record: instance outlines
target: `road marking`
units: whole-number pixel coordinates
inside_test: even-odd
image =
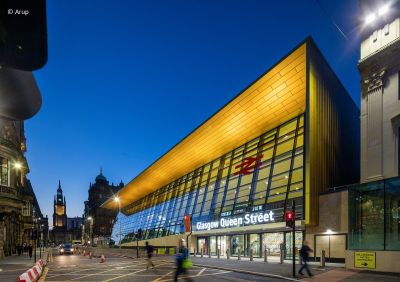
[[[223,274],[232,273],[232,271],[220,271],[222,272],[212,273],[204,274],[200,277],[208,276],[219,275]],[[182,278],[186,277],[191,278],[193,277],[194,278],[199,276],[195,275],[185,275],[183,276],[182,277]],[[161,282],[172,281],[172,279],[169,279],[165,280],[159,280],[156,282]]]
[[[93,276],[109,272],[114,271],[116,270],[114,269],[110,269],[112,270],[108,270],[101,272],[93,274],[84,275],[78,278],[71,279],[71,281],[74,280],[87,277]],[[126,267],[122,267],[124,268],[128,268],[130,266],[124,266]],[[110,280],[105,280],[108,281],[114,280],[112,279]],[[138,271],[142,271],[144,270],[140,270]]]
[[[120,276],[106,280],[102,281],[105,282],[106,282],[121,278],[127,276],[140,272],[145,271],[144,268],[143,270],[139,270],[132,273]]]
[[[113,278],[112,278],[108,280],[104,280],[103,282],[113,281],[114,280],[122,278],[128,276],[135,274],[140,272],[147,271],[147,269],[142,269],[144,270],[140,270],[127,274],[123,275]],[[165,265],[163,264],[159,264],[158,266]]]
[[[161,281],[160,279],[161,279],[167,276],[168,275],[172,274],[174,272],[172,271],[169,272],[163,275],[152,281],[152,282]]]
[[[198,272],[196,276],[200,276],[206,269],[207,268],[204,268],[202,269]]]

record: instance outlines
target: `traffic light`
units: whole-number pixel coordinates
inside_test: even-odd
[[[190,215],[186,215],[185,214],[184,219],[185,232],[191,232],[191,217]]]
[[[0,0],[0,65],[11,68],[27,71],[35,70],[41,68],[47,61],[47,34],[46,11],[46,0]]]
[[[286,227],[288,227],[293,228],[294,227],[295,219],[295,215],[294,211],[290,210],[291,211],[286,211],[285,213],[285,217]]]

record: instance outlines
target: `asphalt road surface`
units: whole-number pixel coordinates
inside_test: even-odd
[[[100,259],[96,256],[89,260],[88,256],[76,255],[54,255],[54,261],[49,266],[49,270],[46,277],[46,281],[104,281],[102,282],[111,281],[119,282],[126,281],[138,281],[142,282],[153,281],[157,282],[168,281],[173,281],[174,276],[175,266],[172,261],[158,260],[154,260],[155,265],[155,269],[146,270],[146,260],[142,258],[138,259],[124,258],[112,256],[106,257],[105,263],[100,263]],[[220,270],[209,268],[193,266],[186,274],[195,281],[237,281],[285,281],[283,280],[256,276],[229,271]]]

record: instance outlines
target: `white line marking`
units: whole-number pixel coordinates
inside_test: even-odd
[[[169,272],[163,275],[152,281],[152,282],[161,281],[163,280],[160,280],[168,275],[172,274],[174,272],[172,271]]]
[[[204,268],[202,269],[198,272],[196,276],[200,276],[206,269],[207,268]]]

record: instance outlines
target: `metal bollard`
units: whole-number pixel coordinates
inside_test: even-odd
[[[217,258],[220,259],[220,249],[217,249]]]
[[[241,260],[240,254],[241,256],[240,249],[241,248],[238,248],[238,260]]]
[[[264,253],[264,262],[268,262],[268,252],[267,248],[265,248]]]
[[[196,257],[196,251],[198,250],[194,249],[194,257]]]
[[[209,250],[208,253],[208,257],[211,258],[211,250]]]
[[[320,265],[321,267],[325,267],[325,250],[322,250],[321,254]]]
[[[203,258],[204,254],[204,250],[202,248],[201,250],[201,258]]]
[[[253,251],[254,250],[250,249],[250,261],[253,261]]]
[[[226,250],[226,255],[228,261],[230,258],[230,253],[229,249]]]
[[[285,250],[281,249],[280,256],[280,264],[283,264],[284,260],[284,251]]]

